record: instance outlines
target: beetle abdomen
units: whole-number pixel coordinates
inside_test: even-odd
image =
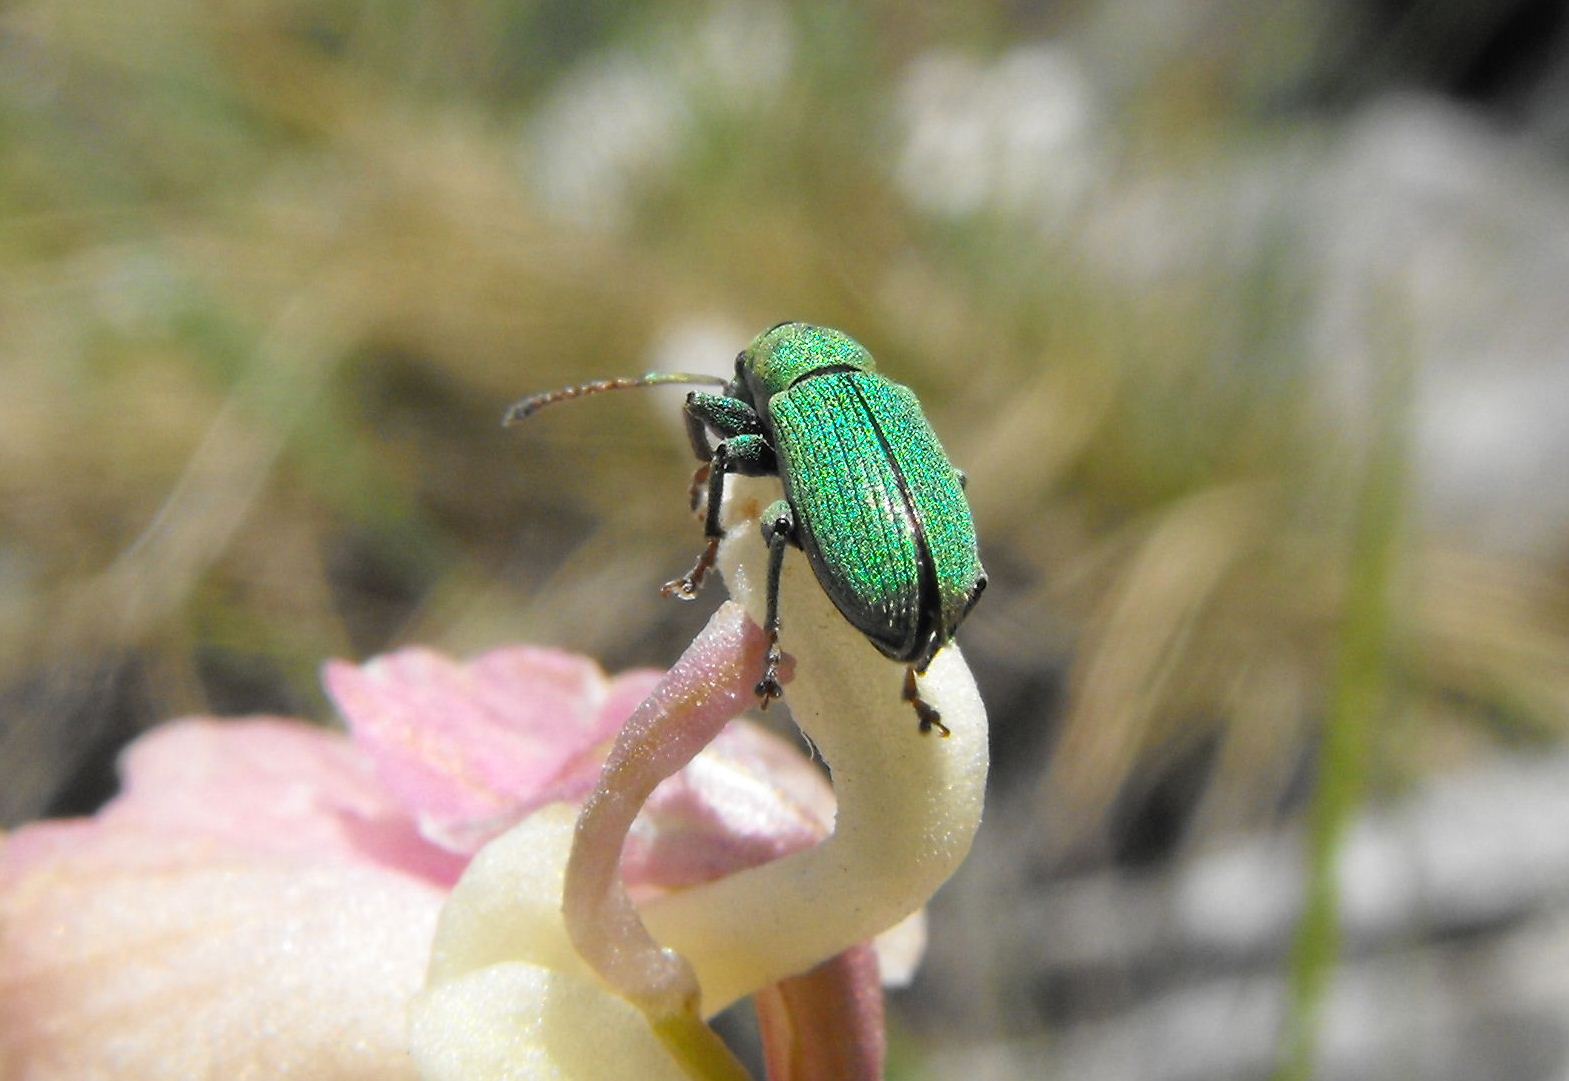
[[[874,373],[840,371],[806,378],[768,400],[786,495],[795,513],[798,534],[820,582],[841,613],[889,656],[906,662],[924,658],[949,638],[964,614],[980,571],[972,519],[958,480],[911,391]]]

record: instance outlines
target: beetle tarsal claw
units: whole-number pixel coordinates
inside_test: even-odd
[[[719,546],[719,538],[711,538],[692,569],[684,576],[670,581],[661,587],[661,594],[668,597],[672,596],[685,601],[695,600],[708,571],[715,564]]]
[[[672,597],[684,601],[691,601],[696,599],[700,583],[693,575],[689,574],[668,582],[662,586],[660,591],[663,596]]]
[[[762,677],[755,687],[754,692],[760,699],[760,709],[766,710],[771,701],[782,697],[782,687],[778,679],[778,671],[782,661],[782,653],[779,647],[776,633],[770,631],[768,648]]]
[[[754,689],[760,701],[759,708],[763,710],[767,709],[771,701],[782,697],[782,688],[777,679],[771,676],[765,676]]]
[[[918,716],[920,732],[924,735],[929,734],[933,727],[937,728],[941,737],[948,738],[951,734],[950,729],[942,722],[940,713],[921,699],[916,699],[913,704]]]

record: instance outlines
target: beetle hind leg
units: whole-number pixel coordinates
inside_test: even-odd
[[[934,727],[939,730],[941,736],[947,738],[951,734],[950,729],[941,721],[941,714],[921,697],[917,682],[917,668],[913,665],[907,667],[902,696],[902,700],[912,705],[918,717],[920,732],[924,735],[929,734]]]

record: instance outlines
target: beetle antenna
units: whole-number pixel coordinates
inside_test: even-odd
[[[518,423],[549,405],[607,391],[671,384],[687,384],[729,386],[730,381],[719,376],[685,373],[660,373],[654,372],[638,377],[623,377],[596,381],[567,387],[526,397],[513,404],[504,414],[503,425],[508,426]]]

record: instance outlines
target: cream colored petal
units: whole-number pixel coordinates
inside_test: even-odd
[[[657,1040],[642,1013],[591,977],[520,963],[492,965],[434,986],[417,997],[411,1009],[411,1042],[421,1078],[431,1081],[689,1081]]]
[[[561,909],[563,877],[573,838],[577,809],[564,804],[545,807],[481,850],[468,867],[442,909],[433,944],[427,982],[431,988],[495,964],[520,962],[587,977],[590,971],[568,940]]]
[[[905,987],[912,981],[924,954],[927,943],[927,923],[925,908],[915,912],[877,936],[873,944],[878,959],[881,982],[884,987],[897,988]]]
[[[646,1016],[596,978],[569,943],[561,910],[562,881],[575,827],[576,809],[554,805],[538,812],[479,852],[444,907],[436,933],[426,990],[412,1002],[409,1043],[423,1079],[434,1081],[596,1081],[606,1078],[688,1081],[653,1032]]]
[[[647,985],[646,973],[669,972],[672,979],[652,981],[671,992],[643,996],[658,1016],[680,1017],[679,986],[697,974],[705,1013],[814,966],[895,925],[920,908],[963,859],[978,827],[988,762],[985,712],[958,648],[944,649],[921,680],[922,696],[943,714],[953,737],[920,734],[915,713],[902,699],[903,667],[889,662],[842,620],[799,555],[787,561],[781,599],[785,646],[796,658],[796,678],[786,693],[793,717],[831,766],[839,805],[834,832],[825,842],[770,863],[650,901],[633,915],[616,873],[618,846],[594,845],[590,898],[604,913],[582,904],[572,909],[597,951],[595,966],[629,987]],[[642,1014],[588,975],[568,944],[559,904],[571,834],[570,811],[544,810],[483,851],[443,912],[427,989],[415,1009],[415,1053],[431,1078],[656,1077],[671,1063]],[[769,489],[736,479],[728,511],[737,523],[725,538],[720,564],[734,596],[757,624],[763,619],[765,554],[754,522]],[[652,781],[636,794],[602,783],[593,800],[617,799],[629,805],[612,817],[622,838]],[[626,1060],[581,1067],[562,1056],[596,1052],[595,1042]],[[679,758],[669,746],[632,742],[618,752]],[[598,1072],[516,1073],[517,1060],[535,1064],[539,1071],[585,1069]],[[731,672],[712,682],[733,694]],[[715,663],[745,649],[716,650]]]
[[[203,851],[203,846],[163,843],[166,856],[113,864],[100,859],[113,845],[81,857],[50,860],[11,884],[0,903],[0,1077],[41,1081],[254,1081],[305,1076],[315,1081],[391,1081],[413,1077],[405,1033],[407,1000],[418,988],[441,894],[410,878],[370,868],[312,866]]]

